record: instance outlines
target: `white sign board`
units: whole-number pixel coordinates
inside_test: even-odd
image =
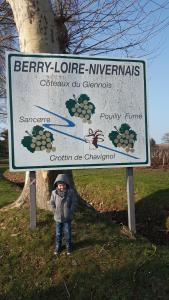
[[[28,54],[8,53],[7,58],[8,95],[10,134],[10,170],[64,169],[87,168],[144,166],[149,164],[149,143],[147,125],[145,62],[141,60],[127,59],[98,58],[68,55]]]

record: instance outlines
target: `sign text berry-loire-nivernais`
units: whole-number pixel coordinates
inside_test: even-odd
[[[70,62],[53,62],[31,61],[26,61],[28,60],[23,61],[15,60],[14,67],[14,72],[23,72],[44,73],[52,72],[57,73],[78,74],[83,74],[87,73],[90,75],[117,75],[128,76],[126,75],[133,76],[139,76],[140,74],[140,66],[133,64],[134,65],[118,64],[112,64],[108,63],[103,64],[95,63],[94,64],[90,63],[88,66],[84,63]]]

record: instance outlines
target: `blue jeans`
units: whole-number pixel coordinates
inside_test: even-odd
[[[71,221],[67,222],[56,222],[56,248],[57,250],[61,250],[62,243],[62,239],[63,229],[64,227],[64,234],[66,245],[67,248],[70,249],[72,245],[71,236]]]

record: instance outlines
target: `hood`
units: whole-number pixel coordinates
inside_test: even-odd
[[[57,182],[63,182],[67,184],[69,186],[70,186],[70,182],[68,176],[65,174],[58,174],[54,182],[54,184],[55,186]]]

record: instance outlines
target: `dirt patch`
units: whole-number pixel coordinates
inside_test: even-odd
[[[3,177],[7,180],[16,184],[20,186],[24,186],[25,178],[25,173],[23,172],[16,172],[18,173],[8,171],[7,169],[3,174]]]

